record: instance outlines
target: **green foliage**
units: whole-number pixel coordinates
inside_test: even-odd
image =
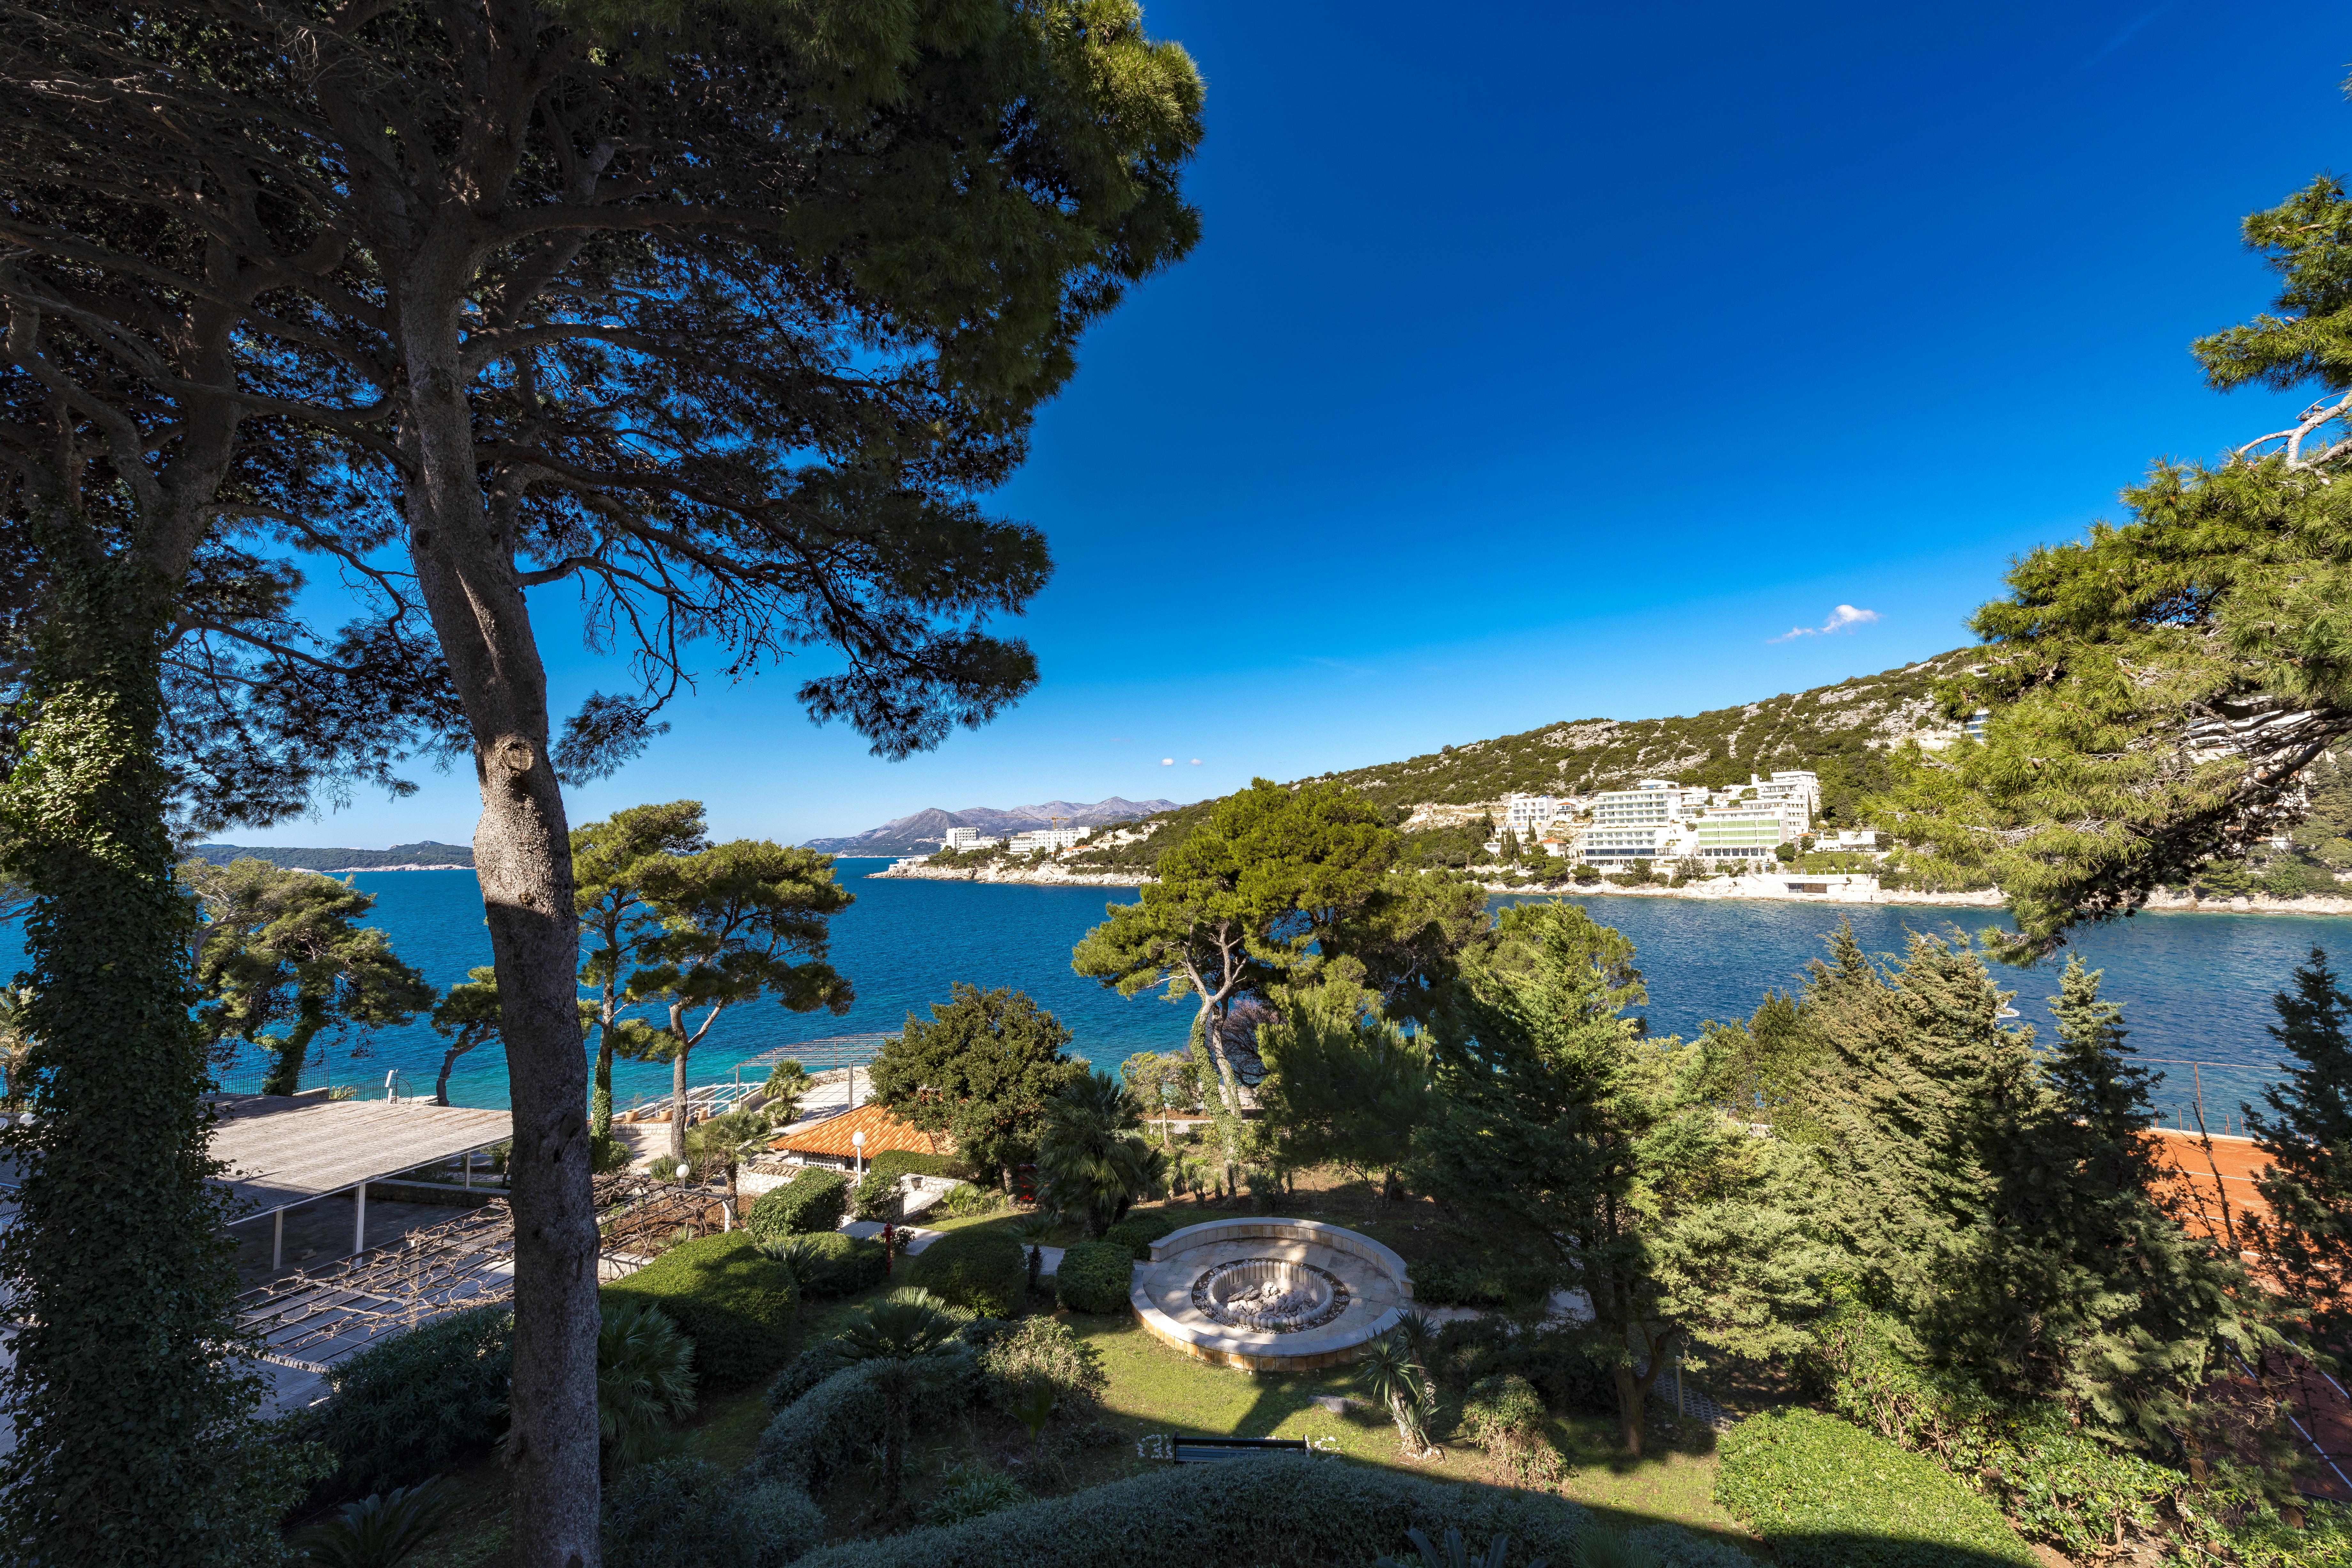
[[[959,1325],[929,1293],[919,1289],[898,1291],[854,1318],[832,1342],[833,1353],[845,1363],[875,1367],[875,1384],[885,1401],[883,1511],[887,1515],[898,1508],[913,1402],[929,1382],[925,1372],[954,1360],[969,1365],[971,1352],[958,1332]]]
[[[798,1291],[792,1268],[762,1253],[752,1237],[739,1231],[682,1242],[626,1278],[603,1288],[600,1294],[608,1315],[629,1306],[657,1307],[691,1340],[699,1373],[708,1387],[725,1388],[749,1383],[772,1373],[786,1361]]]
[[[1449,1484],[1383,1468],[1299,1456],[1277,1456],[1244,1464],[1169,1467],[1065,1497],[1027,1502],[966,1523],[830,1546],[803,1560],[807,1568],[930,1568],[946,1562],[962,1568],[1097,1568],[1107,1561],[1129,1568],[1195,1568],[1207,1562],[1247,1563],[1271,1568],[1327,1568],[1333,1563],[1362,1563],[1403,1543],[1410,1528],[1440,1532],[1451,1526],[1482,1541],[1507,1536],[1530,1558],[1542,1557],[1565,1567],[1592,1521],[1584,1508],[1556,1496],[1515,1489]]]
[[[932,1241],[912,1259],[911,1281],[950,1303],[986,1317],[1010,1317],[1018,1310],[1025,1294],[1026,1256],[1019,1242],[1000,1230],[973,1228],[949,1232]]]
[[[597,1031],[598,1040],[592,1090],[592,1131],[608,1135],[612,1112],[612,1072],[614,1057],[640,1058],[654,1050],[653,1032],[639,1020],[623,1018],[622,1013],[635,999],[628,992],[628,978],[663,931],[660,917],[644,899],[641,868],[651,857],[696,854],[709,847],[702,804],[681,801],[632,807],[572,831],[570,837],[574,882],[574,909],[586,957],[579,972],[580,984],[597,999],[583,1005],[586,1026]]]
[[[1037,1157],[1041,1184],[1040,1202],[1078,1221],[1090,1237],[1097,1236],[1124,1215],[1129,1205],[1157,1186],[1165,1173],[1166,1157],[1140,1136],[1138,1109],[1118,1079],[1097,1069],[1073,1079],[1045,1105]]]
[[[1129,1298],[1134,1259],[1130,1247],[1108,1242],[1078,1243],[1066,1249],[1056,1273],[1056,1291],[1062,1304],[1075,1310],[1102,1315],[1123,1314],[1132,1310]]]
[[[194,859],[180,867],[181,878],[203,906],[204,928],[197,952],[196,981],[205,998],[196,1010],[197,1025],[217,1057],[225,1041],[242,1041],[268,1051],[271,1063],[263,1092],[294,1094],[310,1045],[323,1031],[404,1026],[434,1003],[435,992],[416,970],[396,957],[383,930],[361,924],[376,900],[334,879],[246,859],[221,868]]]
[[[1612,1413],[1617,1405],[1610,1364],[1577,1332],[1555,1326],[1530,1331],[1498,1315],[1448,1322],[1433,1335],[1427,1363],[1442,1385],[1460,1394],[1474,1384],[1502,1373],[1515,1376],[1530,1384],[1549,1410]]]
[[[602,1536],[603,1557],[607,1568],[781,1568],[821,1543],[827,1533],[823,1513],[803,1489],[787,1482],[751,1480],[700,1459],[680,1457],[654,1460],[622,1476],[605,1495]]]
[[[1412,1132],[1429,1117],[1433,1068],[1425,1045],[1382,1015],[1371,992],[1335,977],[1317,986],[1286,991],[1278,998],[1276,1019],[1259,1026],[1256,1042],[1265,1070],[1257,1090],[1265,1124],[1272,1129],[1283,1162],[1295,1167],[1333,1163],[1380,1182],[1383,1194],[1392,1191],[1395,1173],[1411,1163]]]
[[[793,1234],[758,1242],[759,1246],[790,1272],[803,1295],[818,1298],[855,1295],[880,1284],[889,1276],[889,1255],[878,1240],[854,1237],[835,1229],[821,1232]]]
[[[767,1192],[753,1203],[745,1217],[746,1227],[756,1238],[770,1242],[789,1235],[832,1233],[839,1226],[848,1201],[849,1179],[840,1172],[808,1166],[796,1173],[790,1181]]]
[[[2150,1122],[2144,1072],[2129,1065],[2116,1009],[2098,1000],[2095,976],[2074,966],[2061,984],[2059,1048],[2038,1062],[2030,1029],[2004,1027],[1997,1015],[2006,999],[1972,952],[1916,934],[1900,966],[1882,970],[1841,930],[1828,963],[1813,965],[1799,1013],[1818,1053],[1803,1079],[1801,1123],[1822,1198],[1819,1217],[1850,1257],[1860,1294],[1917,1330],[1938,1362],[1966,1368],[2007,1400],[2061,1399],[2072,1415],[2133,1441],[2169,1445],[2178,1432],[2219,1414],[2198,1392],[2229,1354],[2254,1363],[2277,1339],[2233,1259],[2182,1230],[2150,1190],[2159,1176],[2141,1134]]]
[[[1024,993],[1003,989],[986,992],[959,982],[948,1005],[932,1004],[929,1022],[909,1015],[899,1036],[885,1043],[871,1068],[874,1099],[896,1116],[926,1131],[952,1136],[960,1160],[979,1171],[995,1173],[1032,1160],[1048,1100],[1087,1068],[1063,1054],[1072,1036],[1053,1014],[1039,1007]]]
[[[851,1188],[849,1198],[850,1211],[856,1219],[865,1221],[896,1221],[900,1217],[901,1196],[896,1176],[870,1171]]]
[[[1943,1568],[1971,1563],[2035,1564],[2041,1560],[2004,1522],[1998,1509],[1924,1457],[1913,1454],[1843,1421],[1801,1408],[1751,1415],[1721,1442],[1717,1499],[1770,1544],[1779,1561],[1800,1568]]]
[[[432,1536],[451,1510],[455,1500],[438,1481],[430,1479],[412,1487],[394,1489],[387,1494],[372,1493],[362,1500],[344,1504],[332,1517],[304,1532],[300,1542],[306,1562],[320,1568],[395,1568],[415,1554]]]
[[[943,1216],[955,1218],[974,1217],[996,1212],[1007,1206],[1011,1201],[1003,1192],[961,1181],[936,1202],[935,1210]]]
[[[1423,1130],[1423,1168],[1431,1190],[1512,1244],[1549,1257],[1559,1274],[1577,1277],[1593,1302],[1593,1342],[1618,1363],[1620,1431],[1630,1450],[1640,1451],[1643,1395],[1677,1345],[1696,1339],[1732,1353],[1764,1356],[1802,1342],[1793,1321],[1819,1302],[1817,1280],[1834,1260],[1812,1237],[1801,1211],[1806,1194],[1790,1150],[1730,1123],[1708,1099],[1706,1055],[1699,1047],[1647,1043],[1619,1010],[1643,995],[1631,942],[1570,904],[1547,902],[1506,910],[1492,955],[1472,968],[1460,999],[1436,1020],[1440,1113]]]
[[[884,1151],[867,1161],[868,1173],[894,1178],[903,1174],[947,1178],[964,1176],[971,1167],[967,1163],[953,1156],[896,1149]]]
[[[665,1313],[651,1306],[620,1305],[603,1313],[597,1342],[597,1404],[599,1437],[613,1466],[622,1468],[643,1461],[672,1424],[693,1413],[695,1407],[693,1363],[695,1346]]]
[[[436,1079],[433,1104],[447,1105],[447,1082],[457,1058],[485,1044],[502,1040],[502,1018],[494,964],[470,967],[467,981],[452,987],[434,1006],[430,1017],[430,1026],[448,1041]]]
[[[1192,1222],[1163,1211],[1139,1211],[1131,1213],[1105,1231],[1101,1240],[1129,1247],[1137,1262],[1149,1262],[1151,1245]]]
[[[2294,974],[2294,989],[2273,997],[2278,1021],[2268,1031],[2287,1054],[2285,1081],[2264,1088],[2265,1111],[2246,1107],[2246,1123],[2271,1166],[2257,1181],[2270,1215],[2252,1223],[2260,1245],[2311,1319],[2315,1339],[2341,1354],[2352,1348],[2352,1002],[2317,946]]]
[[[892,1416],[886,1384],[890,1371],[880,1361],[866,1361],[843,1366],[777,1413],[762,1434],[747,1473],[753,1477],[793,1484],[820,1498],[845,1478],[861,1473],[881,1442]],[[908,1407],[909,1420],[929,1430],[953,1422],[971,1407],[976,1393],[976,1363],[968,1350],[950,1349],[947,1353],[917,1362]]]
[[[1425,870],[1444,868],[1462,869],[1489,863],[1493,858],[1484,847],[1495,836],[1492,816],[1482,816],[1467,822],[1402,833],[1399,854],[1400,864]]]
[[[1367,1342],[1357,1363],[1357,1379],[1376,1403],[1387,1408],[1396,1427],[1406,1458],[1418,1460],[1431,1454],[1427,1426],[1436,1408],[1436,1386],[1412,1343],[1413,1337],[1399,1328]]]
[[[950,1525],[998,1512],[1029,1500],[1030,1493],[1010,1477],[998,1472],[984,1471],[959,1479],[936,1491],[922,1510],[922,1522],[929,1526]]]
[[[1534,1388],[1523,1377],[1508,1373],[1494,1373],[1471,1384],[1462,1406],[1462,1426],[1473,1442],[1507,1466],[1515,1476],[1543,1485],[1554,1483],[1565,1473],[1565,1466],[1549,1436],[1548,1412]]]
[[[1108,1383],[1097,1349],[1053,1317],[1040,1314],[1023,1318],[1005,1330],[988,1338],[980,1353],[982,1397],[996,1408],[1010,1412],[1025,1393],[1041,1386],[1051,1391],[1056,1409],[1069,1419],[1079,1419],[1094,1408]]]
[[[504,1425],[511,1366],[512,1308],[504,1304],[465,1310],[379,1342],[331,1365],[328,1399],[296,1416],[291,1429],[295,1436],[321,1444],[335,1456],[336,1468],[315,1489],[319,1500],[348,1499],[417,1483],[492,1447]]]

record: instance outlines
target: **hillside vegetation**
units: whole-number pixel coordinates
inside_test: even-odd
[[[426,841],[376,850],[329,847],[248,847],[217,844],[199,844],[188,850],[191,857],[221,866],[240,858],[256,858],[283,868],[297,868],[322,872],[366,870],[393,866],[473,867],[474,858],[471,847]]]

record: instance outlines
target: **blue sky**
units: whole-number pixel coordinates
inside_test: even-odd
[[[1084,343],[1081,374],[1039,422],[1032,461],[991,503],[1046,531],[1059,569],[1021,628],[1042,658],[1041,689],[996,725],[901,764],[875,761],[848,730],[814,728],[792,703],[796,668],[682,698],[670,732],[623,773],[572,795],[575,823],[643,799],[704,798],[717,832],[791,839],[856,831],[915,809],[1118,795],[1188,799],[1579,717],[1683,713],[1894,666],[1967,641],[1962,622],[2017,551],[2077,533],[2158,456],[2206,457],[2273,426],[2281,400],[2206,391],[2184,345],[2266,303],[2269,274],[2238,243],[2242,215],[2352,159],[2352,15],[2321,5],[2173,4],[1406,7],[1156,0],[1147,25],[1190,47],[1208,80],[1208,140],[1188,183],[1206,233],[1191,259],[1144,286]],[[478,805],[465,768],[398,804],[376,799],[238,841],[367,846],[469,838]],[[581,652],[563,588],[533,597],[561,706],[626,679]],[[1830,624],[1842,605],[1875,616],[1825,635],[1784,635]]]

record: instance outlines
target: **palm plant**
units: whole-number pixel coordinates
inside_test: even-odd
[[[1037,1164],[1044,1180],[1044,1198],[1078,1220],[1089,1237],[1097,1237],[1163,1177],[1167,1157],[1139,1136],[1140,1120],[1132,1098],[1118,1079],[1099,1069],[1075,1080],[1045,1104]]]
[[[697,1172],[706,1176],[715,1171],[722,1174],[726,1183],[728,1210],[740,1225],[737,1182],[740,1165],[763,1148],[772,1128],[768,1112],[761,1110],[739,1110],[710,1118],[688,1129],[686,1134],[687,1153]]]
[[[885,1517],[895,1516],[898,1507],[912,1398],[927,1365],[955,1353],[958,1324],[927,1291],[905,1289],[867,1309],[835,1338],[831,1347],[835,1357],[845,1363],[872,1363],[886,1408],[882,1511]]]
[[[1012,1235],[1028,1248],[1027,1289],[1033,1296],[1038,1289],[1042,1268],[1042,1245],[1062,1224],[1062,1216],[1055,1211],[1041,1207],[1018,1221],[1011,1227]]]
[[[1402,1447],[1408,1458],[1421,1459],[1435,1452],[1427,1436],[1426,1423],[1435,1407],[1435,1386],[1409,1350],[1402,1335],[1393,1331],[1368,1342],[1359,1366],[1359,1379],[1377,1401],[1387,1406],[1399,1431]]]
[[[597,1368],[598,1426],[608,1461],[617,1469],[646,1459],[661,1432],[694,1410],[693,1342],[658,1309],[645,1305],[624,1305],[606,1311],[598,1334]]]
[[[307,1562],[320,1568],[394,1568],[413,1555],[434,1532],[456,1501],[436,1477],[420,1483],[343,1505],[334,1517],[311,1529],[301,1541]]]

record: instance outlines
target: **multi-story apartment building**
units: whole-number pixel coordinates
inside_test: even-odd
[[[1496,833],[1514,831],[1523,844],[1538,840],[1568,804],[1553,795],[1513,793],[1504,795],[1496,826]]]
[[[946,830],[944,847],[950,851],[961,851],[994,848],[1002,843],[1001,839],[984,836],[978,829],[963,826],[956,826]]]
[[[1058,851],[1073,847],[1088,837],[1091,830],[1085,828],[1033,830],[1014,835],[1007,847],[1016,855],[1030,854],[1041,849]]]
[[[1791,841],[1797,835],[1790,831],[1778,805],[1748,804],[1710,807],[1696,825],[1693,852],[1704,862],[1769,860],[1780,844]]]

